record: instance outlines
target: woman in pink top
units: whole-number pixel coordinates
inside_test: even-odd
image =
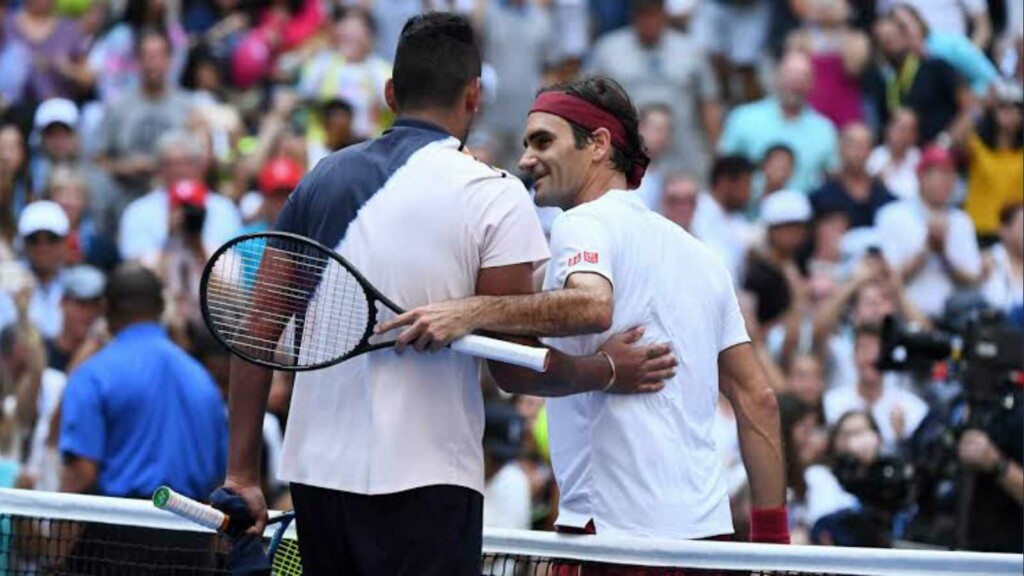
[[[787,49],[805,51],[811,58],[814,76],[814,85],[808,97],[808,103],[817,111],[828,118],[841,130],[847,123],[864,120],[864,105],[861,86],[861,75],[870,58],[870,41],[866,35],[848,25],[850,10],[846,0],[812,0],[807,22],[802,28],[792,33],[787,41]]]

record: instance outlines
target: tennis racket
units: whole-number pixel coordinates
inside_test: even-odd
[[[270,561],[273,576],[302,576],[301,560],[296,532],[288,530],[294,518],[294,512],[285,512],[269,517],[266,528],[274,530],[266,550],[267,557]],[[227,528],[229,517],[219,510],[183,495],[166,486],[162,486],[153,493],[152,501],[157,508],[171,512],[185,519],[215,531],[222,532]]]
[[[327,367],[367,352],[393,346],[395,341],[373,333],[382,306],[398,314],[405,312],[380,292],[344,258],[320,243],[298,235],[279,232],[265,232],[240,236],[221,246],[211,257],[204,268],[200,288],[200,305],[204,321],[214,336],[233,353],[253,363],[278,370],[301,371]],[[543,373],[547,366],[548,350],[475,335],[469,335],[451,342],[450,347],[459,352],[529,368]]]

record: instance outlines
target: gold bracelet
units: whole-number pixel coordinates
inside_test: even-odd
[[[616,381],[616,368],[614,363],[611,357],[606,352],[599,350],[598,353],[604,356],[607,360],[611,369],[611,376],[609,381],[602,391],[606,392],[613,387]]]

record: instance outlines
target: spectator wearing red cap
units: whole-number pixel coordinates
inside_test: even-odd
[[[981,274],[982,264],[973,222],[966,213],[950,204],[956,180],[955,162],[949,150],[938,147],[929,147],[923,151],[918,168],[920,187],[920,198],[891,203],[880,210],[876,218],[876,225],[883,240],[883,251],[890,264],[898,269],[901,277],[905,279],[908,299],[924,313],[936,319],[943,313],[945,302],[957,289],[974,285]]]
[[[162,185],[128,205],[121,217],[118,246],[124,260],[142,259],[153,264],[165,247],[171,232],[174,209],[180,203],[195,203],[182,200],[176,204],[168,190],[176,183],[187,180],[200,181],[206,169],[202,146],[191,134],[183,132],[172,132],[162,136],[157,145]],[[242,226],[239,211],[231,200],[218,194],[204,194],[205,215],[201,229],[202,245],[209,253],[241,232]]]
[[[276,220],[288,197],[300,181],[304,173],[303,167],[289,157],[279,156],[268,161],[259,172],[258,184],[262,197],[259,214],[256,220],[247,225],[244,231],[248,233],[261,232],[267,230]]]
[[[152,266],[161,278],[165,288],[165,300],[168,306],[167,316],[171,321],[172,333],[175,328],[184,330],[187,323],[201,323],[198,298],[199,288],[203,267],[209,255],[209,250],[204,246],[203,232],[210,195],[205,184],[196,179],[184,179],[171,184],[167,191],[170,207],[170,226],[167,240],[156,261]]]

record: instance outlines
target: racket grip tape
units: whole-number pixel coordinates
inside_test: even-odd
[[[455,351],[519,366],[531,369],[538,372],[545,372],[548,366],[549,350],[544,348],[528,346],[476,335],[468,335],[454,341],[449,345]]]
[[[181,517],[213,530],[220,531],[226,530],[229,522],[229,517],[219,510],[178,493],[166,486],[162,486],[154,492],[152,499],[153,503],[157,508],[174,513]]]

